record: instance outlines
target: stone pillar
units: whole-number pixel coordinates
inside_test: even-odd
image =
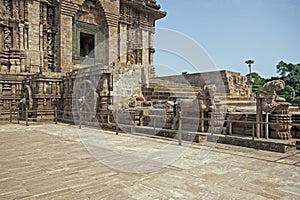
[[[57,82],[57,95],[60,95],[61,89],[60,82]]]
[[[40,2],[36,1],[32,1],[32,2],[28,4],[28,10],[33,11],[35,12],[30,12],[28,13],[29,29],[29,46],[30,50],[33,50],[38,51],[40,46],[39,42],[40,34],[40,26],[39,18],[40,20],[40,15],[39,11],[40,11],[39,5],[40,7]]]
[[[111,64],[118,59],[118,27],[114,25],[109,25],[108,28],[107,32],[108,40],[106,49],[108,54],[107,55],[107,62],[109,66]]]
[[[2,91],[3,87],[2,83],[0,83],[0,96],[2,96]]]
[[[0,26],[0,49],[4,48],[4,41],[3,28],[4,27]]]
[[[60,18],[61,23],[60,34],[60,61],[61,71],[63,72],[67,72],[72,70],[72,25],[72,18],[71,16],[61,15]]]
[[[148,67],[149,73],[149,78],[151,78],[155,77],[155,69],[153,63],[153,59],[155,50],[153,46],[154,46],[153,44],[154,36],[154,32],[149,32],[149,69]]]
[[[42,81],[41,80],[38,84],[38,94],[43,94],[44,85]]]
[[[29,53],[27,58],[28,59],[28,63],[32,68],[31,67],[31,72],[39,72],[40,62],[40,20],[39,22],[40,16],[40,2],[38,1],[33,1],[28,4],[28,10],[33,11],[35,12],[28,12],[28,21],[29,23],[28,38]]]
[[[108,65],[110,65],[118,59],[119,51],[119,34],[118,30],[119,24],[119,1],[114,1],[116,2],[108,4],[104,2],[103,1],[103,6],[105,11],[110,11],[105,13],[106,22],[107,22],[106,36],[105,40],[107,41],[106,46],[106,50],[107,54],[106,56]]]
[[[149,63],[149,49],[150,45],[149,38],[149,32],[146,30],[142,30],[142,49],[143,47],[142,52],[142,64],[144,65],[148,65]]]
[[[127,24],[123,23],[121,23],[120,26],[120,63],[127,63],[127,43],[128,37]]]

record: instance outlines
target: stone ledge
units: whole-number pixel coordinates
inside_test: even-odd
[[[257,149],[270,151],[275,152],[286,153],[291,147],[290,147],[283,143],[278,143],[266,141],[256,140],[246,139],[233,137],[229,137],[223,136],[223,137],[211,135],[207,136],[207,141],[233,145]]]

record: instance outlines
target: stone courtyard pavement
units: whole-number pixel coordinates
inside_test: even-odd
[[[178,146],[174,140],[145,136],[141,136],[123,133],[117,135],[113,133],[85,127],[80,130],[74,126],[63,124],[56,125],[52,124],[26,126],[14,124],[0,124],[0,199],[153,199],[300,199],[300,152],[295,150],[284,154],[226,145],[209,143],[197,144],[183,143],[183,146]]]

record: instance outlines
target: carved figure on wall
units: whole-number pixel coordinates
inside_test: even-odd
[[[286,100],[283,98],[278,96],[276,92],[279,91],[283,90],[285,86],[285,82],[282,80],[272,80],[274,81],[270,81],[263,85],[258,94],[258,98],[261,98],[262,100],[262,110],[266,112],[272,113],[276,108],[278,106],[282,103],[280,102],[284,102]]]
[[[95,115],[97,111],[97,108],[98,94],[94,85],[92,81],[88,80],[84,80],[80,82],[76,85],[78,86],[74,87],[75,91],[75,104],[78,114],[80,110],[84,113],[82,115],[82,120],[87,122],[91,122],[95,119]]]
[[[20,105],[22,105],[26,108],[31,109],[33,108],[33,102],[32,93],[31,89],[29,85],[26,85],[24,89],[25,89],[24,93],[24,97],[20,100]]]
[[[3,4],[4,3],[3,9],[5,14],[4,16],[7,18],[11,17],[11,12],[12,8],[11,1],[9,0],[4,0]]]
[[[0,66],[0,72],[4,73],[8,73],[9,71],[8,67],[4,65]]]
[[[16,1],[16,3],[14,3],[14,10],[13,10],[15,18],[19,18],[19,5]]]
[[[96,90],[99,94],[101,96],[108,96],[109,94],[109,78],[107,74],[103,74],[100,79],[97,86]]]
[[[198,93],[196,98],[197,102],[198,100],[199,106],[200,111],[206,111],[206,112],[210,110],[214,110],[216,107],[215,103],[216,87],[214,84],[209,84],[211,85],[205,85],[203,90]]]
[[[152,102],[148,101],[147,102],[142,93],[142,90],[139,88],[140,89],[135,90],[131,96],[128,101],[128,106],[132,108],[139,107],[145,107],[145,106],[147,107],[152,105]]]
[[[4,27],[4,48],[7,49],[11,48],[12,46],[12,34],[10,28]]]
[[[48,23],[50,26],[54,25],[54,19],[55,13],[54,8],[50,7],[48,7]]]

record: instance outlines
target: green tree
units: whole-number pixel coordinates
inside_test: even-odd
[[[279,73],[280,77],[279,78],[285,81],[286,85],[286,89],[285,87],[286,92],[290,92],[291,93],[293,89],[294,89],[297,96],[300,95],[300,63],[296,64],[288,63],[283,62],[285,61],[281,61],[276,65],[277,73]]]
[[[257,94],[257,93],[260,89],[266,82],[267,81],[258,74],[259,73],[253,72],[252,73],[247,75],[247,76],[251,75],[251,76],[254,80],[252,87],[252,89],[253,93]]]
[[[252,73],[251,70],[251,65],[254,64],[254,60],[248,60],[244,62],[248,65],[249,69],[249,73],[251,74]]]

